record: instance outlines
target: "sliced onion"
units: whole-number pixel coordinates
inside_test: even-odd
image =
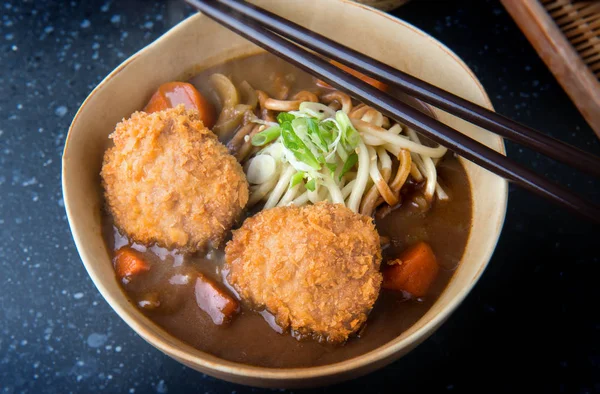
[[[239,104],[232,108],[227,108],[222,111],[212,131],[223,140],[228,139],[231,134],[238,128],[244,119],[245,114],[252,109],[247,105]]]
[[[240,83],[239,88],[243,98],[245,104],[249,106],[253,111],[257,107],[258,103],[258,97],[255,89],[245,80]]]
[[[239,104],[239,96],[237,90],[229,78],[222,74],[216,73],[210,76],[209,81],[213,88],[216,92],[219,98],[221,105],[223,109],[228,108],[232,108],[238,104]]]
[[[300,104],[299,109],[301,111],[309,114],[309,115],[314,117],[321,121],[326,118],[335,118],[335,111],[331,108],[323,104],[319,103],[305,101]]]

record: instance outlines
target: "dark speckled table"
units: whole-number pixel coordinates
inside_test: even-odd
[[[61,155],[67,129],[76,110],[95,85],[124,59],[153,40],[193,11],[179,2],[119,1],[56,2],[1,0],[0,5],[0,388],[3,393],[59,393],[76,392],[137,393],[146,392],[243,393],[261,390],[226,383],[184,367],[148,345],[120,320],[98,293],[81,264],[66,221],[60,185]],[[320,392],[448,391],[513,392],[527,389],[534,392],[600,392],[599,229],[521,190],[511,187],[507,218],[499,244],[488,269],[464,303],[432,337],[403,359],[373,374],[341,385],[316,390]],[[414,1],[393,13],[436,37],[461,56],[479,77],[499,112],[600,155],[600,143],[499,3],[495,1]],[[600,181],[581,176],[558,164],[508,143],[508,155],[549,177],[600,201]]]

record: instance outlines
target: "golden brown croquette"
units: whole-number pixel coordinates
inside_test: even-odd
[[[153,113],[136,112],[130,118],[119,123],[110,137],[114,142],[114,146],[106,151],[101,173],[107,204],[118,228],[124,231],[132,240],[146,244],[155,243],[168,248],[179,248],[189,253],[202,249],[209,244],[218,247],[232,226],[239,218],[248,200],[249,189],[242,167],[220,142],[214,134],[203,125],[196,111],[186,109],[181,105],[176,108]]]
[[[244,300],[256,308],[266,308],[274,315],[278,324],[285,329],[289,328],[302,336],[311,336],[317,339],[335,343],[344,341],[361,327],[378,296],[382,279],[379,271],[381,259],[380,239],[371,218],[354,213],[342,205],[322,202],[314,205],[279,207],[263,211],[246,220],[240,229],[234,231],[233,239],[226,245],[226,260],[229,270],[228,279]]]

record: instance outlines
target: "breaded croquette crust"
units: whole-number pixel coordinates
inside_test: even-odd
[[[251,306],[258,308],[265,308],[274,315],[278,324],[285,329],[291,329],[301,336],[311,336],[317,339],[334,343],[342,342],[361,327],[378,296],[382,279],[380,271],[381,255],[380,240],[371,218],[354,213],[342,205],[322,202],[314,205],[279,207],[263,211],[245,221],[240,229],[234,231],[233,239],[226,245],[226,260],[229,271],[228,281]]]
[[[208,245],[219,246],[233,225],[239,218],[248,200],[249,188],[242,168],[212,132],[205,128],[196,111],[188,111],[181,105],[176,108],[153,113],[136,112],[130,118],[119,123],[111,136],[115,146],[106,151],[101,173],[107,205],[113,216],[117,227],[128,235],[132,240],[146,244],[156,243],[167,248],[178,248],[188,253],[203,249]]]

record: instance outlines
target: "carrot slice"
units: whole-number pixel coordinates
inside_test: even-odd
[[[426,295],[431,285],[438,275],[439,269],[435,256],[430,246],[424,242],[419,242],[403,252],[401,255],[383,270],[383,288],[398,291],[405,291],[417,297],[422,297]]]
[[[382,91],[386,91],[388,87],[387,85],[383,83],[361,73],[355,70],[354,70],[347,66],[334,60],[330,60],[330,63],[347,72],[367,83]],[[317,85],[323,87],[331,89],[333,87],[322,80],[318,79],[317,81]]]
[[[133,249],[129,247],[123,247],[116,251],[114,261],[114,265],[117,276],[121,279],[127,278],[149,270],[150,268],[147,262]]]
[[[161,85],[153,95],[143,111],[149,113],[165,110],[169,108],[173,108],[180,104],[184,104],[187,109],[195,109],[200,113],[200,117],[204,124],[207,128],[211,128],[215,125],[216,117],[214,107],[201,95],[193,85],[185,82],[169,82]]]
[[[239,305],[236,300],[217,286],[217,284],[199,272],[195,285],[195,294],[198,307],[208,314],[216,325],[222,325],[228,323],[239,310]]]

